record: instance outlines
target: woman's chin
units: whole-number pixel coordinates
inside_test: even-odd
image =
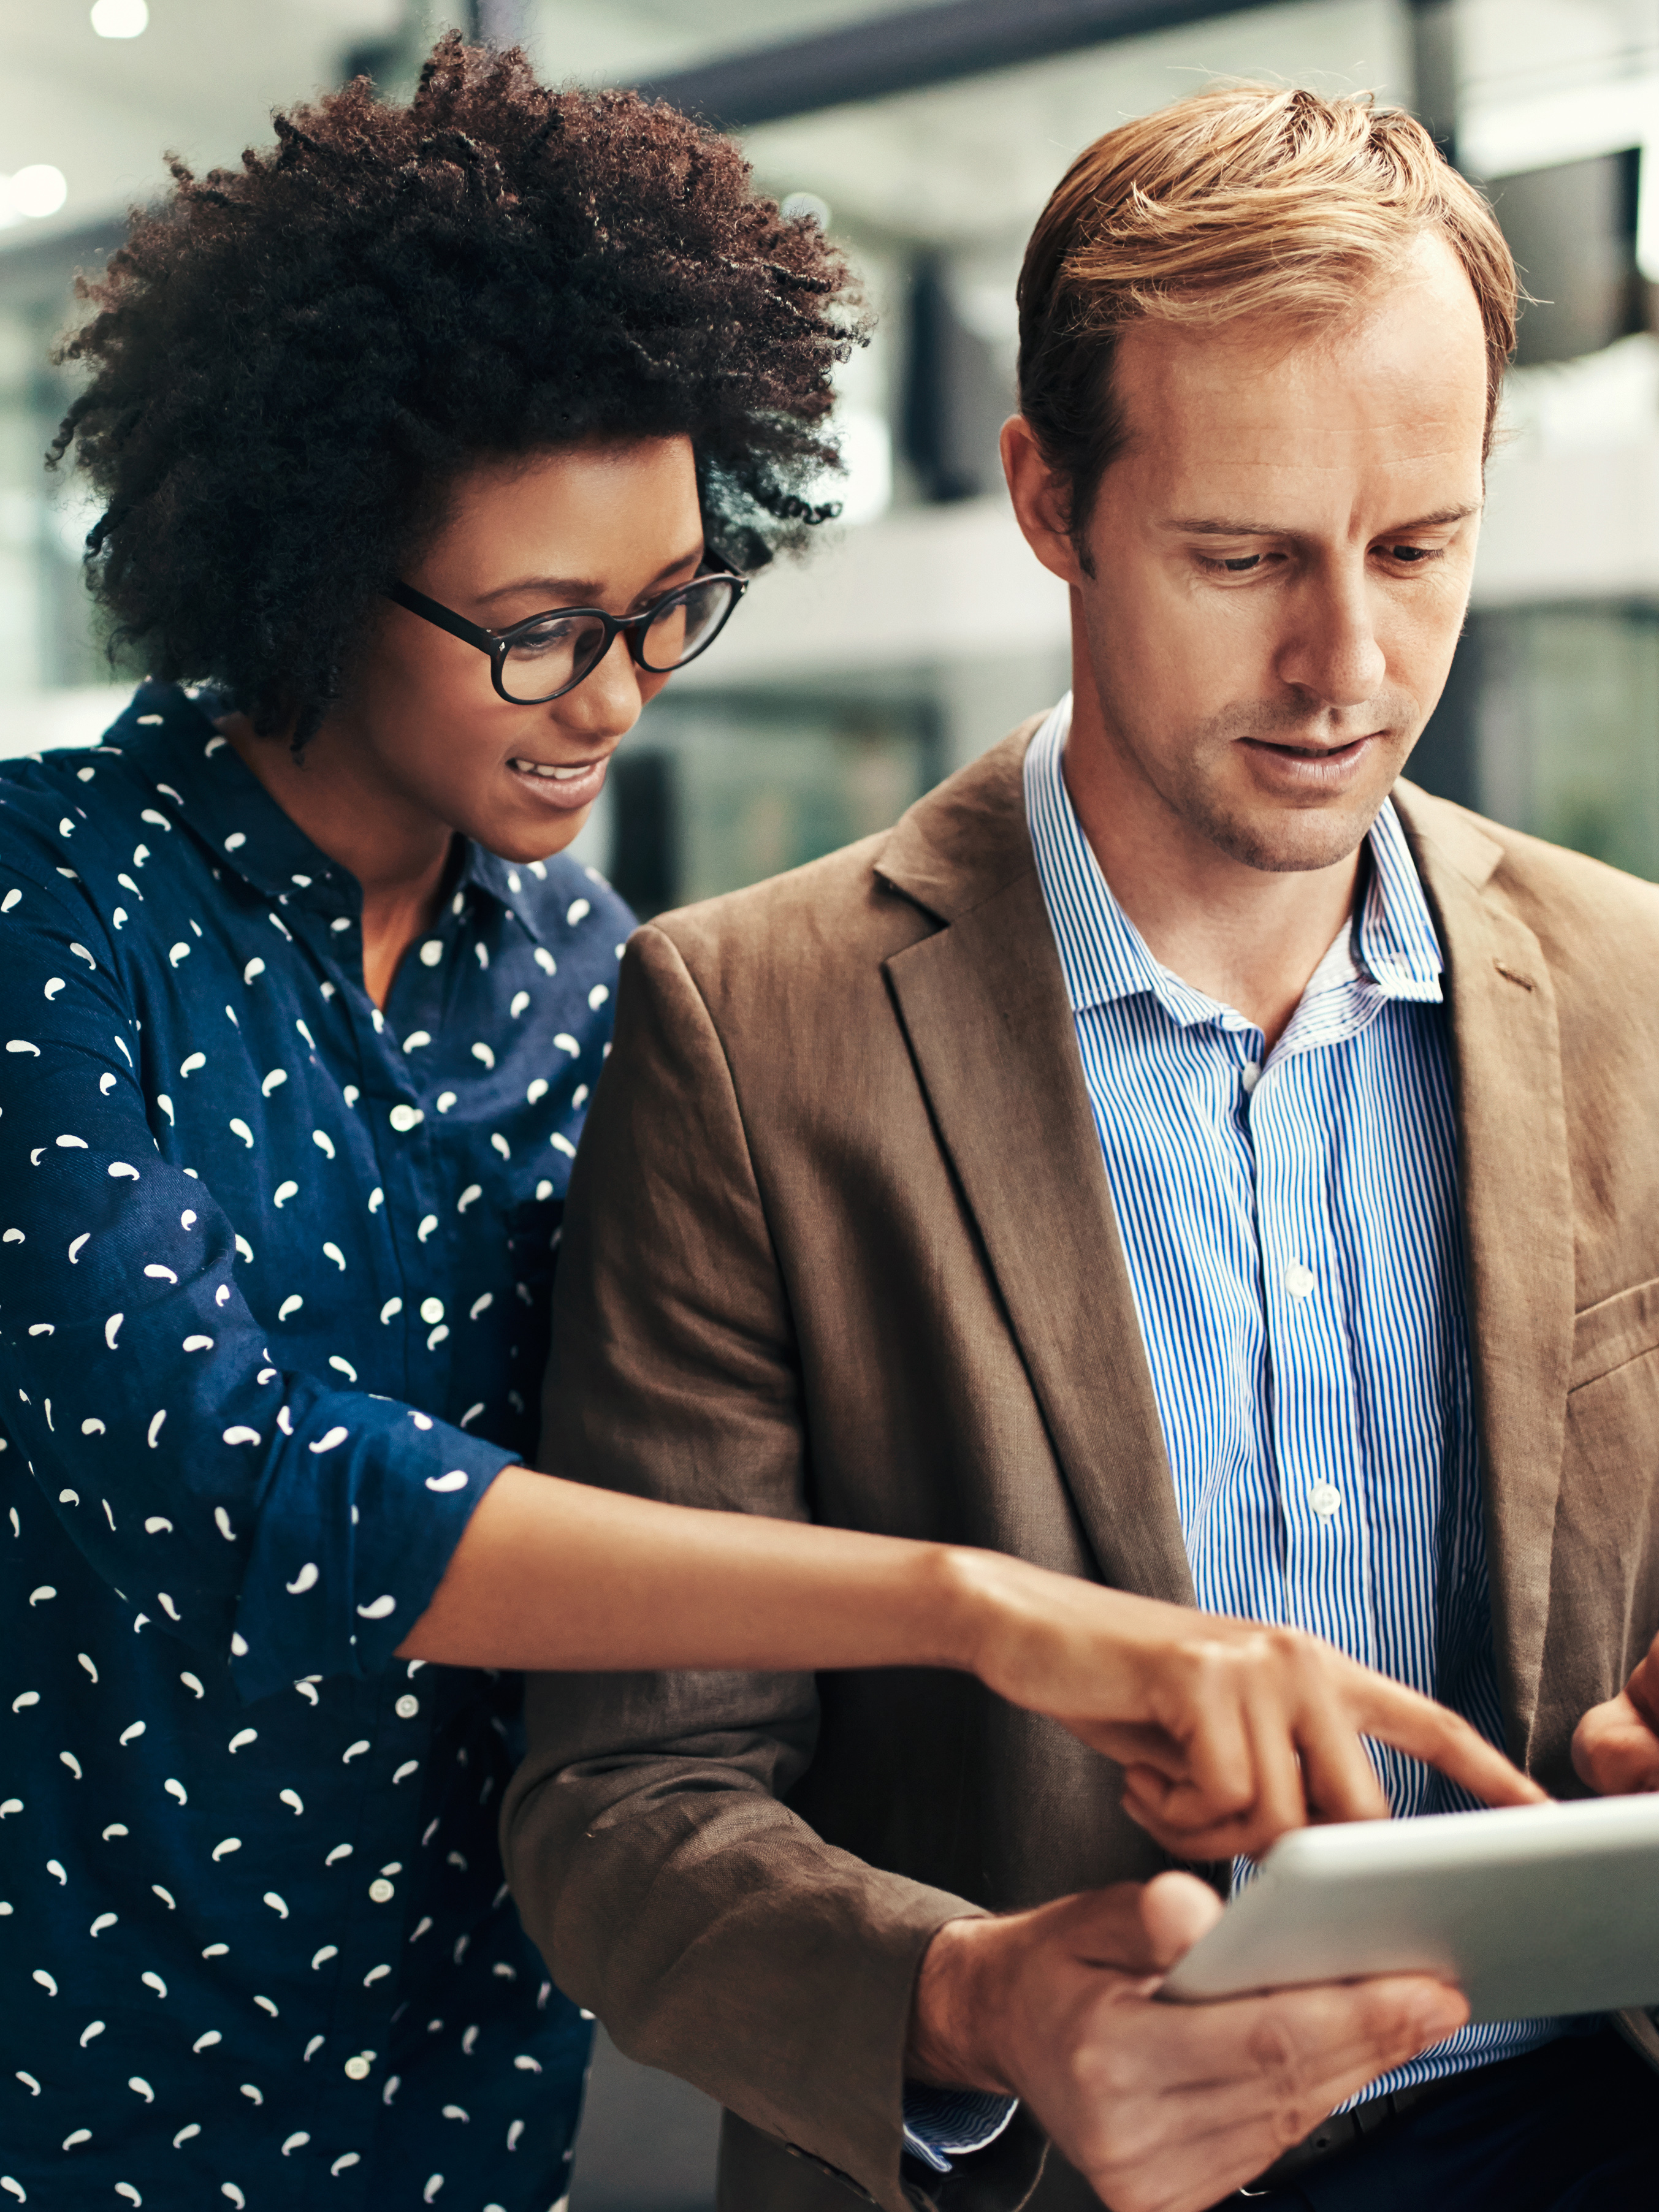
[[[528,819],[524,807],[495,810],[486,824],[461,830],[505,862],[524,866],[550,859],[566,849],[578,837],[592,814],[592,800],[585,805],[570,811],[539,809]]]

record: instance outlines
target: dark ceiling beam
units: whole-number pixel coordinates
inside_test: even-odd
[[[931,86],[1108,41],[1239,12],[1262,4],[1262,0],[945,0],[945,3],[906,9],[798,40],[738,53],[645,82],[638,89],[730,131]]]

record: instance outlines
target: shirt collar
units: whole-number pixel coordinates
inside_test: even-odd
[[[1035,860],[1072,1012],[1145,992],[1154,995],[1183,1027],[1213,1019],[1225,1010],[1159,964],[1110,890],[1076,814],[1063,775],[1064,750],[1070,726],[1071,696],[1067,693],[1040,726],[1028,749],[1024,770],[1027,811]],[[1392,802],[1385,800],[1368,833],[1369,878],[1357,922],[1340,934],[1308,983],[1309,994],[1358,977],[1386,997],[1437,1003],[1442,997],[1443,957],[1426,901]]]
[[[221,704],[210,691],[191,695],[180,687],[145,682],[106,735],[100,750],[118,752],[151,782],[160,810],[192,831],[225,866],[278,904],[307,906],[329,916],[361,912],[361,887],[351,873],[321,851],[275,801],[213,726]],[[462,838],[459,866],[450,881],[455,899],[477,890],[508,910],[540,941],[525,875],[546,874],[540,863],[521,869]]]

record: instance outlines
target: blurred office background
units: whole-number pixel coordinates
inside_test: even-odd
[[[121,695],[94,634],[78,566],[88,515],[71,483],[53,486],[40,463],[69,386],[46,356],[71,310],[71,281],[119,240],[124,208],[161,186],[163,148],[210,166],[267,137],[269,108],[367,69],[388,92],[406,88],[430,36],[450,20],[487,39],[521,37],[549,79],[649,85],[737,131],[766,187],[845,244],[878,315],[875,338],[843,378],[844,517],[805,562],[761,580],[716,649],[656,702],[620,758],[585,848],[644,912],[756,878],[887,823],[916,794],[1064,687],[1065,599],[1018,541],[999,478],[995,434],[1012,399],[1015,273],[1029,224],[1073,153],[1112,123],[1228,74],[1363,88],[1412,105],[1495,200],[1530,288],[1466,640],[1415,770],[1431,786],[1507,820],[1659,878],[1659,341],[1650,326],[1659,265],[1659,0],[1295,0],[1264,8],[1196,0],[0,0],[9,62],[0,84],[0,751],[93,738]]]
[[[1532,292],[1497,457],[1470,622],[1446,697],[1418,755],[1423,781],[1503,819],[1659,878],[1659,0],[1298,0],[1269,7],[1147,0],[0,0],[7,63],[0,84],[0,752],[94,740],[123,696],[95,639],[78,565],[89,514],[40,464],[70,386],[47,361],[79,268],[95,269],[120,235],[124,208],[162,186],[164,148],[209,167],[268,137],[269,110],[366,69],[388,93],[406,90],[430,39],[449,21],[498,42],[522,37],[548,79],[650,85],[739,133],[767,189],[845,244],[878,315],[875,338],[843,379],[844,518],[808,562],[764,578],[714,652],[668,688],[622,753],[585,848],[646,913],[774,872],[891,821],[914,796],[1065,686],[1065,595],[1025,553],[1002,491],[995,434],[1012,400],[1015,274],[1029,225],[1074,152],[1111,125],[1225,75],[1365,88],[1416,107],[1461,167],[1489,187]],[[639,2075],[602,2045],[572,2212],[704,2212],[711,2203],[712,2112],[693,2092]]]

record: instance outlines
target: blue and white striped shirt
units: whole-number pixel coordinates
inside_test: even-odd
[[[1449,1705],[1492,1742],[1502,1743],[1470,1375],[1452,1086],[1440,945],[1395,812],[1385,801],[1369,835],[1366,884],[1357,915],[1319,964],[1287,1029],[1269,1053],[1262,1030],[1163,969],[1112,895],[1075,814],[1061,770],[1071,709],[1068,696],[1040,729],[1026,757],[1025,793],[1036,863],[1058,948],[1150,1365],[1199,1606],[1316,1632],[1356,1659]],[[1368,2095],[1511,2056],[1551,2039],[1562,2023],[1545,2021],[1472,2027],[1368,2089]],[[1371,1752],[1396,1816],[1467,1809],[1475,1801],[1426,1765],[1382,1746]]]

